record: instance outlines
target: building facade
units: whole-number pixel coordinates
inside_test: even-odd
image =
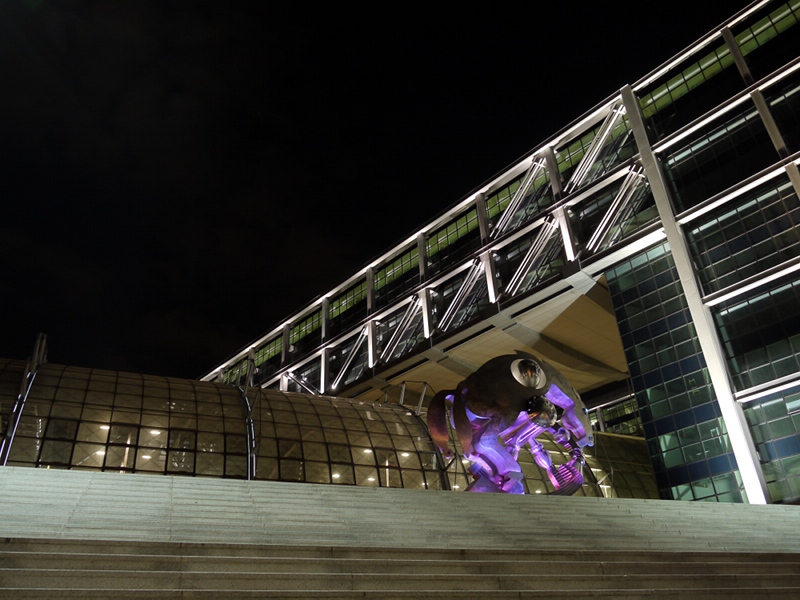
[[[585,397],[614,385],[627,385],[636,402],[661,498],[785,503],[800,498],[800,208],[800,0],[754,2],[657,69],[596,106],[372,263],[206,374],[203,380],[268,389],[407,403],[412,392],[422,406],[429,391],[451,388],[489,357],[519,349],[539,354],[562,370]]]

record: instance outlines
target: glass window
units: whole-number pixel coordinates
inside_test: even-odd
[[[381,307],[385,306],[407,294],[420,283],[419,262],[418,248],[415,246],[403,254],[378,268],[374,273],[373,284],[375,292],[376,306]]]
[[[666,137],[714,108],[744,88],[744,83],[734,65],[734,61],[721,37],[699,50],[665,75],[639,92],[641,108],[649,135],[653,143]],[[713,84],[705,84],[713,78]]]
[[[685,229],[690,251],[698,269],[698,275],[704,294],[712,293],[750,277],[755,276],[800,254],[800,203],[788,177],[781,176],[733,200],[692,222]]]
[[[692,142],[664,157],[663,162],[668,183],[677,213],[681,213],[776,162],[778,155],[754,106],[748,101],[743,111],[733,116],[725,115],[726,120],[723,124],[717,121],[705,126]]]
[[[797,152],[800,148],[800,75],[795,74],[787,79],[781,81],[765,93],[765,98],[770,107],[770,111],[775,121],[790,154]]]
[[[481,245],[478,224],[477,208],[473,208],[428,236],[426,242],[426,251],[431,274],[435,274],[451,266],[467,256]]]
[[[381,320],[377,328],[377,337],[381,361],[387,362],[408,354],[424,340],[424,327],[422,311],[418,302],[413,302]]]
[[[490,226],[493,230],[493,235],[497,236],[500,232],[494,231],[501,219],[508,222],[503,224],[502,233],[510,232],[531,221],[553,203],[554,199],[551,188],[549,174],[546,168],[541,168],[531,176],[526,189],[519,189],[527,175],[522,175],[493,193],[486,201],[486,211]],[[516,198],[517,194],[523,195],[513,206],[514,214],[507,217],[504,214],[512,200]]]
[[[684,298],[668,245],[664,242],[605,272],[622,336],[623,347],[629,364],[635,396],[639,404],[642,426],[649,445],[662,497],[678,499],[685,497],[686,489],[669,484],[671,478],[686,477],[686,465],[707,461],[729,451],[726,432],[721,431],[715,396],[705,369],[705,363],[685,302],[669,303]],[[708,468],[702,465],[692,471],[706,474],[693,482],[715,499],[713,487],[707,482]],[[724,470],[732,472],[728,462]]]
[[[524,293],[560,274],[566,262],[563,243],[559,232],[554,226],[546,224],[540,228],[496,251],[496,267],[499,280],[504,294],[510,295],[513,284],[514,295]]]
[[[658,214],[653,197],[645,179],[635,174],[630,174],[627,178],[620,180],[589,198],[569,208],[567,213],[577,246],[577,250],[602,251],[657,219]],[[604,229],[598,230],[602,223]]]
[[[293,361],[299,359],[306,355],[321,343],[321,335],[322,315],[321,310],[318,310],[290,328],[289,333],[289,353]]]
[[[798,358],[800,354],[800,281],[793,281],[790,277],[778,281],[769,288],[755,291],[746,298],[736,298],[720,304],[712,309],[726,355],[728,367],[736,389],[741,390],[768,382],[779,377],[777,370],[778,365],[783,375],[800,369]]]
[[[794,0],[787,3],[772,3],[758,11],[734,29],[735,39],[756,80],[768,75],[797,56],[798,29],[796,25],[800,16],[800,1]]]
[[[359,322],[367,316],[367,285],[366,280],[363,280],[351,287],[338,297],[330,301],[329,306],[329,322],[332,336],[343,333],[349,328]]]

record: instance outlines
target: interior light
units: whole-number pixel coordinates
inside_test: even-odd
[[[401,453],[402,458],[403,457],[407,457],[411,455],[407,452],[405,452]]]
[[[335,474],[332,474],[332,478],[334,479],[338,479],[340,476],[341,475],[337,473],[333,473]]]
[[[539,494],[541,493],[541,490],[536,490],[536,493]]]
[[[104,455],[105,453],[105,451],[103,450],[99,450],[94,453],[97,455]]]
[[[101,425],[100,428],[102,430],[109,430],[110,428],[110,426],[106,425]]]
[[[372,450],[370,449],[364,449],[363,452],[366,453],[372,453]]]
[[[373,477],[369,477],[367,480],[371,482],[374,482],[375,480],[375,478]]]
[[[151,459],[151,456],[149,455],[142,455],[143,460],[144,459],[148,459],[147,460]]]
[[[150,433],[153,435],[158,435],[162,432],[159,430],[150,430]]]
[[[454,484],[453,489],[459,489],[460,487],[459,485],[455,485]]]

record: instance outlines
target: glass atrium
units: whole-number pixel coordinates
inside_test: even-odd
[[[467,486],[466,467],[459,459],[444,461],[429,436],[423,419],[411,407],[252,388],[242,390],[223,384],[45,364],[40,366],[29,390],[7,457],[7,465],[57,469],[74,469],[159,475],[199,476],[418,489],[463,491]],[[601,438],[587,461],[587,482],[578,495],[654,498],[657,492],[642,440],[610,434]],[[0,367],[0,407],[3,429],[8,429],[21,381],[26,378],[25,362],[5,360]],[[554,488],[529,456],[523,463],[528,493],[551,493]],[[552,441],[548,443],[556,460],[567,460]]]

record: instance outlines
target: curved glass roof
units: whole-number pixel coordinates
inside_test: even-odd
[[[27,397],[9,452],[8,465],[47,468],[96,470],[161,475],[181,475],[291,481],[314,483],[443,490],[464,490],[468,482],[466,465],[458,459],[446,463],[432,442],[423,418],[404,406],[253,388],[245,390],[218,383],[47,364],[40,366]],[[601,436],[598,457],[588,456],[583,495],[657,497],[646,451],[637,458],[636,450],[642,439]],[[0,415],[5,432],[26,370],[24,361],[0,361]],[[521,457],[528,493],[548,493],[554,490],[530,457]],[[633,446],[615,458],[613,469],[608,457],[618,438]],[[552,441],[548,446],[556,464],[566,459]],[[618,490],[607,475],[625,472]]]

